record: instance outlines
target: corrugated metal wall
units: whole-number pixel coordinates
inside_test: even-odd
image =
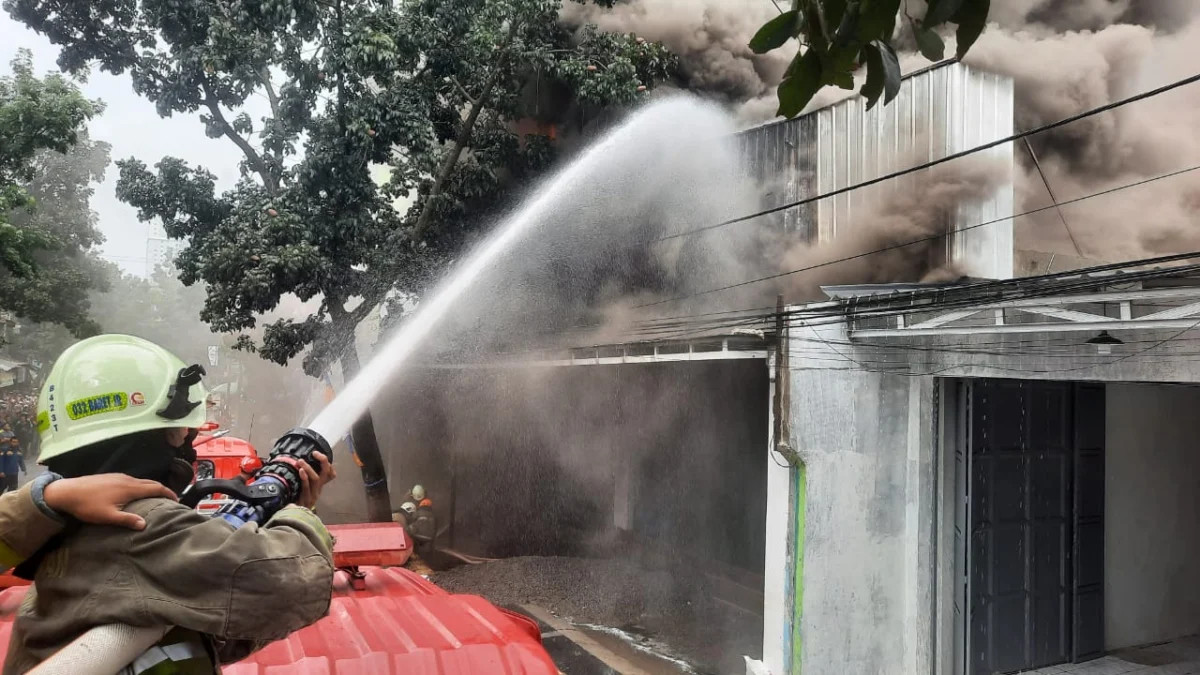
[[[907,77],[896,100],[867,112],[863,98],[855,97],[791,120],[759,127],[739,134],[739,146],[747,173],[765,186],[764,209],[869,180],[893,171],[964,150],[1013,134],[1013,89],[1011,79],[967,67],[959,63],[947,63]],[[947,239],[946,257],[966,273],[983,278],[1009,278],[1013,276],[1013,237],[1011,220],[972,227],[1013,214],[1013,186],[1010,178],[979,203],[959,204],[946,226],[947,231],[970,228]],[[806,238],[827,241],[845,234],[864,213],[866,203],[891,191],[912,190],[916,181],[928,180],[928,173],[924,172],[778,213],[776,222]],[[975,155],[995,164],[1011,178],[1014,151],[1010,143]]]

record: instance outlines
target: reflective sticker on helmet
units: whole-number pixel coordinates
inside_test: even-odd
[[[50,421],[48,412],[44,411],[37,415],[36,421],[37,425],[37,429],[39,433],[44,433],[50,428]]]
[[[128,396],[123,392],[114,392],[76,400],[66,405],[68,415],[73,421],[94,415],[122,411],[128,406]]]

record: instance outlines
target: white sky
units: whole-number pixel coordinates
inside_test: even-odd
[[[228,140],[207,138],[197,115],[177,115],[172,118],[160,118],[153,104],[135,94],[128,76],[117,77],[94,70],[86,83],[79,85],[86,96],[103,100],[108,106],[102,115],[91,122],[90,131],[93,138],[111,143],[112,161],[104,182],[97,186],[91,207],[99,214],[99,227],[107,239],[101,253],[130,273],[146,274],[146,242],[149,224],[138,221],[136,210],[116,199],[117,160],[135,156],[151,167],[165,156],[176,156],[193,165],[199,164],[218,176],[218,189],[230,188],[236,180],[240,152]],[[40,74],[57,70],[58,49],[46,39],[14,21],[4,12],[0,12],[0,75],[9,73],[8,64],[21,47],[33,52],[35,70]],[[249,110],[252,117],[258,119],[254,110]]]

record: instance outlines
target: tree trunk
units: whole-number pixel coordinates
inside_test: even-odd
[[[381,454],[369,407],[360,418],[354,422],[351,431],[351,437],[361,469],[367,501],[368,522],[392,522],[390,495],[386,470]],[[357,375],[361,368],[356,346],[352,340],[340,360],[344,379],[348,382]],[[326,439],[333,443],[337,439]]]

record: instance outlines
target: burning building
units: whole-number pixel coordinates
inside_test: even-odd
[[[702,335],[655,336],[563,352],[548,343],[536,355],[491,347],[449,360],[430,358],[408,375],[374,412],[382,446],[392,448],[389,470],[394,494],[419,481],[434,496],[445,545],[474,557],[613,556],[640,561],[667,591],[665,600],[649,589],[592,601],[591,608],[612,623],[635,624],[668,642],[682,642],[683,656],[704,667],[728,672],[745,656],[764,660],[774,673],[797,672],[807,652],[801,649],[805,550],[803,474],[776,448],[793,373],[786,369],[787,328],[771,319],[742,331],[701,331]],[[744,131],[729,144],[740,174],[767,188],[738,209],[771,209],[1008,136],[1012,133],[1012,80],[952,62],[907,77],[894,104],[866,112],[860,99],[845,100],[794,120]],[[754,236],[738,235],[743,253],[779,266],[849,240],[862,247],[880,236],[902,238],[923,232],[930,241],[891,259],[890,265],[918,270],[919,277],[1012,278],[1016,253],[1012,245],[1013,149],[999,148],[952,175],[931,171],[869,191],[782,209],[751,224]],[[905,227],[883,205],[900,203],[922,194],[923,207],[909,206]],[[497,322],[510,315],[502,297],[483,320]],[[514,310],[514,318],[541,324],[539,309]],[[996,228],[968,228],[981,220],[997,220]],[[878,218],[889,218],[890,233],[873,225]],[[592,271],[574,266],[572,276],[590,278]],[[593,578],[591,582],[607,589],[613,580]],[[816,287],[800,289],[798,297],[812,297]]]

